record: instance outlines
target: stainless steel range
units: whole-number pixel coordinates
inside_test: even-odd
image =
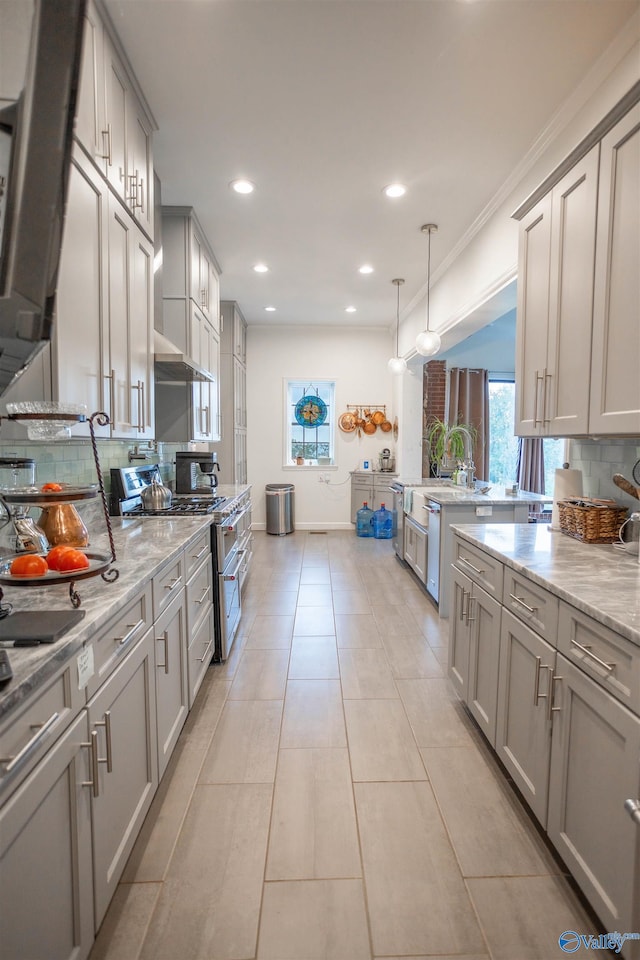
[[[110,513],[115,516],[139,517],[211,516],[211,541],[213,564],[215,642],[213,661],[223,661],[227,659],[240,622],[242,585],[247,574],[251,555],[251,506],[248,491],[236,497],[227,497],[206,492],[201,495],[173,495],[170,506],[165,509],[150,509],[143,506],[141,492],[154,482],[162,482],[159,466],[155,464],[111,469]]]

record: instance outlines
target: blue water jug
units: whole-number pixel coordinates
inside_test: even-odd
[[[373,537],[374,533],[372,524],[373,512],[368,506],[368,504],[365,500],[362,507],[357,511],[356,518],[356,532],[358,537]]]
[[[393,516],[392,512],[386,509],[384,503],[382,503],[380,509],[374,512],[372,521],[374,536],[377,539],[391,539],[393,535]]]

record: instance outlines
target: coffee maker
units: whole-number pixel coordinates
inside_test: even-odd
[[[215,471],[220,471],[216,453],[198,452],[176,452],[176,494],[213,494],[218,484],[218,478]]]
[[[393,456],[388,448],[384,448],[379,455],[379,470],[382,472],[393,472],[395,468],[395,457]]]

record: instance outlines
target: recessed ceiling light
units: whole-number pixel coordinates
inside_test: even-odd
[[[370,265],[369,264],[365,264],[358,268],[358,272],[362,274],[369,274],[374,272],[374,268]]]
[[[345,308],[345,312],[350,313],[355,313],[356,311],[356,307],[351,305]]]
[[[265,309],[265,311],[270,312],[275,312],[276,308],[273,306],[266,306]]]
[[[260,273],[265,273],[269,271],[269,269],[267,265],[263,263],[256,263],[253,268],[255,272]]]
[[[387,197],[392,198],[398,198],[403,196],[406,192],[406,187],[402,184],[398,183],[394,183],[385,187],[383,191]]]
[[[253,192],[256,186],[250,181],[246,179],[237,179],[230,182],[230,185],[234,191],[240,194],[249,194]]]

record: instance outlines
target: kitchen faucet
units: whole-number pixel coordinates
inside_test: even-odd
[[[472,453],[473,447],[473,438],[467,428],[459,425],[454,428],[457,435],[461,435],[463,440],[463,466],[467,474],[466,486],[470,488],[475,488],[474,474],[475,470],[475,466]],[[445,437],[445,448],[446,450],[449,438],[449,430]]]

